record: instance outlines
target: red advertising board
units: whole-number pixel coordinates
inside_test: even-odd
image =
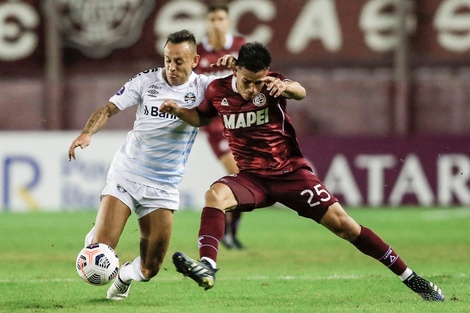
[[[192,30],[199,39],[204,33],[204,15],[207,1],[189,0],[169,1],[141,0],[137,1],[91,0],[78,1],[70,0],[55,1],[21,0],[14,1],[0,0],[0,75],[15,73],[20,70],[30,72],[42,68],[45,57],[46,21],[55,20],[62,34],[65,50],[64,58],[67,65],[80,69],[84,64],[103,65],[102,59],[126,65],[121,60],[137,61],[144,59],[160,59],[159,54],[168,34],[184,28]],[[254,1],[234,0],[229,2],[234,30],[252,40],[262,41],[271,49],[277,66],[363,66],[381,66],[390,64],[392,51],[396,48],[400,21],[396,0],[260,0]],[[416,64],[435,65],[469,65],[470,49],[470,2],[465,0],[437,0],[415,1],[409,0],[404,26],[409,36],[412,61]]]

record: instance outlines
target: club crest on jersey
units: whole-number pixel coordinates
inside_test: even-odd
[[[262,93],[260,93],[252,99],[253,104],[256,106],[260,107],[265,105],[266,103],[266,96]]]
[[[194,93],[193,92],[189,92],[185,94],[184,98],[184,102],[187,104],[191,105],[195,103],[196,101],[196,97]]]

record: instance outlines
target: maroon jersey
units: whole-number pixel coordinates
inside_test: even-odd
[[[296,134],[290,119],[286,112],[286,98],[282,97],[275,98],[269,95],[269,91],[264,87],[259,95],[250,100],[244,100],[240,94],[235,90],[235,82],[236,78],[231,75],[223,78],[214,80],[208,87],[205,94],[205,100],[199,105],[198,110],[203,117],[212,117],[221,116],[224,126],[224,135],[227,139],[240,171],[248,171],[265,175],[275,175],[289,172],[304,166],[308,167],[308,163],[303,157],[297,141]],[[284,80],[283,75],[272,72],[268,75]]]
[[[232,74],[232,70],[228,69],[212,68],[209,64],[215,64],[219,58],[227,54],[230,54],[238,58],[238,52],[240,48],[245,42],[244,38],[230,34],[226,34],[226,43],[223,50],[216,51],[209,45],[207,36],[203,38],[197,47],[197,53],[201,56],[200,61],[195,71],[200,74],[205,74],[218,76],[220,77]],[[222,121],[217,117],[212,123],[202,128],[203,131],[207,134],[209,143],[215,155],[219,158],[230,151],[227,141],[222,134],[224,127]]]
[[[196,68],[196,72],[200,74],[206,74],[218,76],[220,77],[229,75],[233,72],[228,69],[212,68],[209,64],[215,64],[219,58],[227,54],[231,54],[235,57],[238,57],[238,52],[241,47],[245,42],[244,37],[235,36],[231,34],[226,34],[226,38],[225,45],[223,50],[215,51],[213,49],[210,45],[206,36],[201,41],[197,46],[197,52],[200,56],[200,60],[198,65]]]

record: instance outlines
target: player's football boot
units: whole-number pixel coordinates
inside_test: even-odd
[[[444,295],[439,287],[431,282],[421,277],[413,272],[404,282],[406,286],[422,297],[425,301],[444,301]]]
[[[107,291],[107,299],[112,300],[122,300],[128,297],[130,289],[131,283],[132,282],[126,283],[120,278],[119,273],[118,275]],[[121,268],[132,264],[131,262],[127,262],[123,264]]]
[[[233,244],[234,242],[234,247],[239,250],[241,250],[245,249],[245,247],[240,241],[237,237],[234,237]]]
[[[225,234],[222,238],[220,242],[225,248],[230,249],[235,248],[235,245],[233,236],[230,234]]]
[[[244,247],[242,243],[237,238],[230,234],[225,234],[220,241],[223,246],[228,249],[236,249],[240,250],[244,249]]]
[[[198,261],[192,259],[188,257],[184,254],[180,252],[175,252],[173,255],[173,262],[176,268],[177,272],[181,273],[185,276],[187,276],[194,280],[200,286],[207,290],[213,287],[215,282],[215,275],[218,270],[213,268],[208,261],[204,260]]]

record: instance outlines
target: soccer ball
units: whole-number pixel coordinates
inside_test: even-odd
[[[119,268],[119,258],[113,249],[108,245],[101,243],[95,243],[87,246],[81,250],[76,259],[76,266],[79,276],[86,282],[92,285],[105,285],[112,281],[117,276]]]

